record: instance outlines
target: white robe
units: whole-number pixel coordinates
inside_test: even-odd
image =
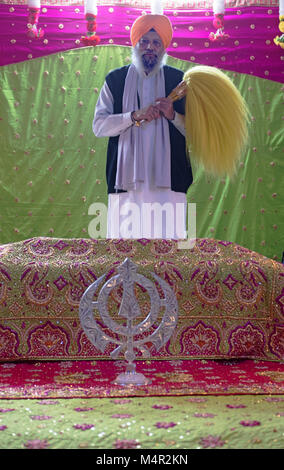
[[[145,173],[145,180],[138,189],[120,193],[109,193],[108,201],[107,238],[131,238],[135,239],[146,238],[181,239],[186,238],[186,214],[187,202],[185,193],[173,191],[169,188],[156,188],[153,183],[153,162],[155,158],[163,158],[155,154],[155,120],[148,123],[144,123],[141,127],[143,147],[143,153]],[[109,137],[119,135],[130,126],[134,124],[131,119],[131,113],[113,114],[113,98],[106,81],[102,88],[97,102],[93,124],[94,134],[98,137]],[[139,77],[138,89],[140,100],[140,109],[154,103],[159,96],[155,96],[155,76]],[[185,136],[184,118],[181,114],[175,113],[175,118],[171,123]]]

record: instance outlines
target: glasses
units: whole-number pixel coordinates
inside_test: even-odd
[[[160,49],[162,46],[162,42],[157,39],[152,40],[142,38],[139,42],[139,46],[143,49],[147,49],[150,45],[155,49]]]

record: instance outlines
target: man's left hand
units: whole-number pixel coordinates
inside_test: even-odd
[[[173,108],[173,104],[171,100],[171,99],[163,97],[162,98],[158,98],[155,103],[155,106],[166,119],[173,120],[174,118],[175,113]]]

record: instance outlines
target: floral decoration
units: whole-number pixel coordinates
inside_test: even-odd
[[[100,42],[100,38],[96,33],[96,15],[95,15],[91,13],[86,13],[85,17],[87,21],[87,31],[86,35],[81,37],[81,42],[86,46],[95,46]]]
[[[243,426],[250,427],[258,426],[262,424],[259,421],[255,420],[243,420],[241,422],[240,420],[240,424]]]
[[[85,431],[93,428],[95,426],[92,424],[76,424],[72,426],[76,429],[79,429]]]
[[[113,447],[116,449],[135,449],[139,446],[139,442],[135,440],[131,439],[118,439],[114,442]]]
[[[284,48],[284,15],[280,15],[279,18],[279,29],[282,34],[283,35],[279,36],[277,35],[274,39],[274,43],[278,46],[280,46],[283,50]]]
[[[226,443],[218,436],[209,435],[207,436],[202,438],[200,442],[202,448],[212,448],[221,447]]]
[[[44,30],[40,27],[38,27],[39,18],[40,12],[40,1],[34,3],[33,1],[29,0],[28,3],[28,29],[27,36],[31,39],[41,39],[44,35]]]
[[[24,444],[24,448],[25,447],[29,449],[45,449],[49,447],[49,443],[46,439],[42,440],[38,439],[33,439],[35,440],[29,440]]]
[[[227,39],[230,37],[229,34],[225,33],[224,28],[224,14],[216,14],[214,15],[213,24],[216,29],[216,32],[211,32],[209,35],[209,40],[213,42],[218,41],[222,41]]]
[[[170,422],[158,422],[154,425],[159,429],[168,429],[176,426],[177,424],[178,423]]]

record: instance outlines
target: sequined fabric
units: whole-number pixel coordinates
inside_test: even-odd
[[[175,293],[179,308],[179,315],[177,327],[168,343],[158,351],[150,347],[151,359],[226,358],[246,358],[279,361],[284,358],[284,265],[230,242],[211,239],[198,239],[193,250],[178,249],[178,242],[166,240],[105,240],[44,238],[40,237],[0,246],[0,360],[101,359],[109,358],[111,345],[102,353],[92,345],[82,330],[78,313],[80,300],[87,287],[106,272],[106,280],[117,274],[117,267],[129,256],[138,266],[138,272],[151,279],[151,273],[155,273],[167,282]],[[135,293],[143,318],[148,314],[150,307],[146,292],[138,285]],[[118,311],[123,293],[118,286],[109,297],[109,310],[114,316]],[[158,326],[163,315],[162,311],[153,329]]]
[[[159,459],[159,450],[164,449],[163,453],[178,455],[180,449],[189,449],[182,454],[188,457],[187,463],[194,461],[198,466],[204,454],[194,449],[283,449],[284,396],[245,395],[243,396],[210,396],[152,397],[86,399],[79,398],[65,399],[30,399],[0,400],[0,449],[97,449],[92,453],[93,463],[102,469],[103,459],[112,453],[105,453],[105,449],[115,449],[114,455],[124,455],[140,462],[139,452],[146,458],[149,449],[154,449],[155,455]],[[119,449],[132,449],[127,453],[118,454]],[[209,459],[221,457],[213,452]],[[259,456],[263,459],[263,451]],[[208,461],[208,453],[204,458]],[[124,467],[120,460],[120,468]]]
[[[146,377],[151,379],[151,384],[136,386],[122,386],[112,383],[118,374],[125,371],[125,361],[100,360],[54,361],[28,361],[0,364],[0,399],[50,399],[89,398],[149,397],[154,396],[158,397],[181,396],[237,395],[241,396],[248,394],[261,395],[265,394],[284,395],[284,372],[283,365],[278,362],[246,359],[234,360],[206,360],[202,359],[184,360],[165,360],[157,361],[137,361],[137,372],[143,373]]]

